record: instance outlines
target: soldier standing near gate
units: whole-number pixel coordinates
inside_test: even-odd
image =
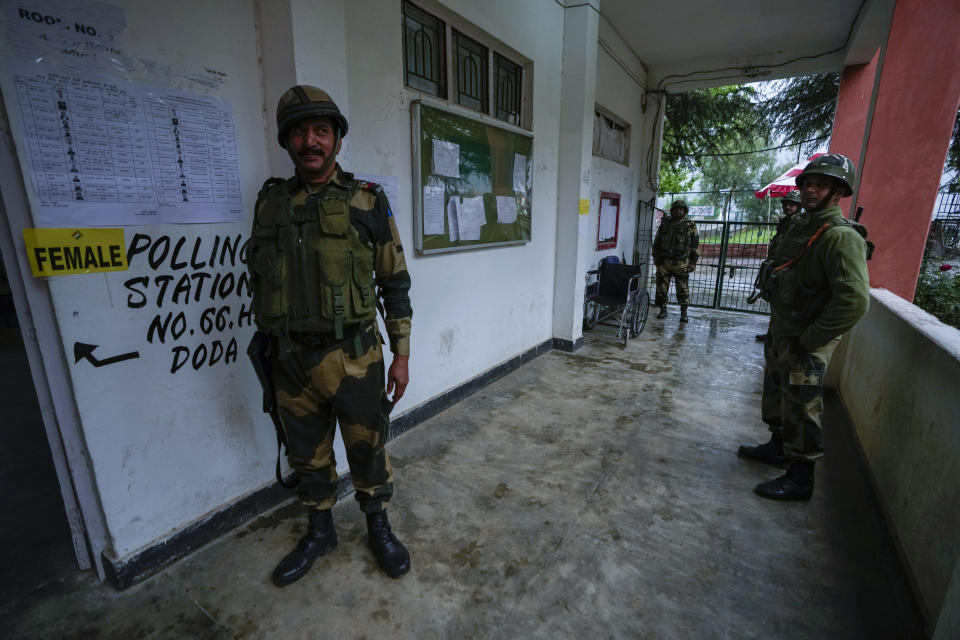
[[[781,202],[783,216],[777,224],[776,231],[769,244],[767,251],[767,256],[772,255],[776,244],[780,238],[784,237],[785,233],[795,222],[798,214],[802,211],[802,203],[800,197],[800,190],[792,190],[782,197]],[[764,341],[768,333],[755,335],[757,341]],[[747,300],[752,303],[755,300]]]
[[[699,257],[699,238],[696,225],[685,217],[689,209],[682,199],[672,202],[670,209],[670,216],[662,221],[655,236],[652,251],[656,272],[656,290],[655,305],[661,307],[656,317],[661,320],[667,316],[666,308],[671,277],[675,278],[676,296],[681,308],[680,322],[688,322],[687,310],[689,302],[689,274],[694,271]]]
[[[282,587],[303,577],[317,557],[331,551],[338,544],[331,513],[337,497],[338,478],[333,450],[335,424],[339,422],[357,500],[367,519],[368,542],[381,569],[393,578],[403,576],[410,568],[409,553],[392,532],[385,509],[393,491],[393,474],[385,449],[390,410],[408,385],[409,340],[412,314],[408,293],[410,282],[395,222],[381,186],[356,180],[334,162],[349,125],[327,93],[313,86],[301,85],[284,92],[277,107],[278,140],[296,165],[296,175],[286,180],[268,179],[258,195],[248,260],[253,278],[253,307],[260,338],[267,334],[265,358],[275,395],[277,424],[287,445],[287,458],[299,481],[297,492],[308,513],[308,529],[294,550],[284,557],[273,573],[274,584]],[[381,299],[385,312],[385,322],[393,357],[385,389],[382,343],[375,316]]]
[[[822,396],[824,376],[832,354],[843,334],[855,325],[866,311],[869,303],[869,281],[866,262],[869,252],[865,229],[857,223],[844,218],[838,203],[840,198],[850,196],[855,179],[855,169],[850,159],[838,154],[826,154],[810,162],[796,180],[805,212],[776,243],[769,258],[762,264],[759,282],[760,296],[771,304],[771,319],[764,349],[765,365],[761,416],[772,432],[770,441],[761,445],[739,447],[740,457],[776,465],[789,463],[786,475],[757,485],[754,492],[763,497],[776,500],[808,500],[813,494],[815,461],[822,455]]]

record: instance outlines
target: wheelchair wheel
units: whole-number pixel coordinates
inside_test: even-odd
[[[600,306],[597,300],[587,296],[584,301],[584,312],[583,323],[584,329],[593,329],[596,325],[598,321],[600,313]]]
[[[637,298],[636,304],[633,312],[630,325],[631,337],[635,337],[643,331],[648,315],[650,298],[647,290],[641,289]]]

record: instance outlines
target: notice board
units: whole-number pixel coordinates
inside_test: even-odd
[[[533,135],[521,129],[461,109],[418,101],[411,103],[412,124],[415,249],[420,254],[445,252],[484,247],[527,243],[531,238],[532,156]]]

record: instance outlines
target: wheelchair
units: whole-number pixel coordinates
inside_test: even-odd
[[[642,266],[622,264],[604,259],[600,264],[598,269],[587,272],[584,302],[584,317],[583,324],[585,329],[592,329],[598,324],[618,327],[618,340],[622,340],[624,348],[629,339],[638,336],[642,331],[646,323],[650,301],[649,294],[641,284],[643,279]],[[602,322],[612,317],[613,322]]]

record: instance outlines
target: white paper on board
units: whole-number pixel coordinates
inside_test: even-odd
[[[502,223],[507,224],[515,222],[517,218],[517,213],[516,198],[512,196],[496,196],[498,223]]]
[[[514,154],[513,179],[513,188],[515,192],[526,193],[526,157],[520,154]]]
[[[617,206],[612,201],[605,199],[601,199],[601,205],[599,237],[601,242],[611,240],[616,236],[617,214]]]
[[[459,144],[447,141],[433,139],[432,143],[433,157],[433,162],[432,173],[435,175],[458,178],[460,177],[459,168]]]
[[[459,225],[460,211],[459,196],[453,196],[448,200],[447,207],[447,212],[449,227],[449,238],[450,242],[458,242],[460,239]]]
[[[443,187],[424,186],[423,191],[423,231],[424,235],[438,235],[444,233],[444,207],[443,203],[444,191]]]
[[[459,224],[460,237],[461,241],[480,240],[481,228],[485,222],[485,215],[482,196],[474,196],[476,197],[463,198],[463,202],[460,209]]]

